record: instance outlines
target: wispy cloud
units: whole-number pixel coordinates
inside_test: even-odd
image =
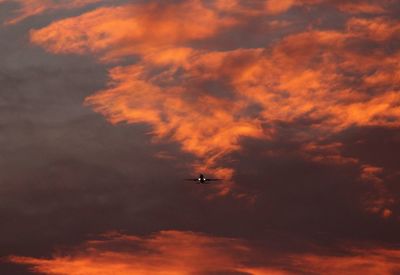
[[[70,9],[82,7],[92,3],[100,2],[101,0],[57,0],[0,0],[0,4],[9,2],[10,3],[16,3],[19,7],[17,11],[15,12],[15,16],[7,21],[6,24],[15,24],[28,18],[32,16],[38,15],[47,11],[51,10]]]
[[[241,139],[252,138],[275,142],[279,123],[302,123],[302,129],[294,132],[292,138],[308,144],[326,144],[329,137],[352,127],[400,127],[399,51],[387,48],[399,38],[400,22],[389,17],[382,17],[380,13],[367,17],[359,16],[354,13],[373,13],[384,10],[389,2],[358,1],[351,4],[341,1],[258,1],[251,5],[241,1],[191,1],[167,3],[155,2],[102,7],[78,16],[57,21],[43,28],[31,31],[31,42],[55,54],[69,53],[94,55],[100,62],[113,67],[109,71],[110,80],[107,88],[87,98],[84,102],[113,123],[146,123],[152,125],[154,138],[179,142],[183,151],[194,154],[200,160],[192,165],[198,169],[207,171],[228,179],[232,177],[234,171],[220,160],[241,149]],[[341,29],[316,29],[312,28],[294,29],[278,40],[260,47],[242,47],[239,42],[228,49],[208,46],[219,37],[228,33],[245,36],[242,29],[253,27],[255,17],[277,22],[277,18],[271,15],[285,12],[294,5],[319,7],[325,5],[336,7],[336,12],[346,12],[347,19]],[[341,156],[339,150],[327,156],[314,150],[311,159],[352,165],[363,164],[355,158]],[[292,24],[285,19],[286,25],[278,24],[268,30],[273,33]],[[128,58],[135,58],[131,65],[126,65]],[[304,156],[310,159],[310,151],[304,150]]]
[[[391,275],[400,271],[400,251],[382,248],[357,248],[345,249],[336,255],[324,254],[322,249],[320,253],[292,254],[272,255],[268,249],[260,249],[248,242],[237,239],[210,236],[198,233],[179,231],[163,231],[151,236],[142,237],[117,234],[108,234],[101,240],[90,241],[70,251],[61,251],[49,259],[12,256],[9,260],[17,264],[30,265],[32,271],[42,274],[74,275],[83,274],[87,275],[96,274],[189,274],[238,274],[267,275],[314,274],[341,274],[345,275],[353,273]]]

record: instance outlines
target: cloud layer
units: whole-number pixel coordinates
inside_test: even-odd
[[[400,252],[396,250],[377,248],[354,249],[343,251],[340,255],[306,254],[299,254],[272,256],[267,249],[260,249],[242,240],[209,236],[192,232],[174,231],[163,231],[148,237],[143,237],[115,234],[107,234],[104,239],[89,241],[80,247],[62,255],[56,255],[49,259],[40,259],[24,257],[10,257],[11,262],[33,266],[32,270],[40,274],[76,275],[107,274],[174,274],[181,275],[206,274],[290,275],[295,274],[353,274],[357,271],[367,275],[372,274],[390,275],[400,271]]]
[[[245,0],[103,1],[0,1],[0,17],[6,24],[0,27],[1,86],[0,147],[0,214],[5,223],[0,229],[0,255],[25,255],[29,257],[12,256],[12,262],[43,274],[141,274],[222,274],[398,274],[399,251],[390,247],[399,242],[400,180],[399,136],[400,112],[400,37],[399,4],[394,1],[356,0],[249,1]],[[212,185],[193,185],[181,180],[197,173],[220,177],[225,180]],[[87,241],[88,237],[119,229],[126,234],[108,234],[99,240]],[[0,266],[0,274],[14,274],[7,270]]]
[[[398,50],[386,48],[399,39],[400,24],[397,20],[379,15],[371,18],[349,17],[341,30],[323,30],[313,29],[290,33],[277,42],[254,48],[238,48],[229,50],[209,49],[204,47],[201,41],[211,41],[226,32],[234,33],[237,28],[253,24],[252,19],[267,16],[268,12],[282,12],[297,4],[313,6],[327,4],[323,1],[283,2],[266,1],[267,13],[255,12],[255,6],[247,7],[251,12],[238,15],[238,10],[245,5],[239,1],[217,1],[206,4],[202,1],[193,0],[169,4],[153,3],[101,8],[79,16],[55,22],[46,27],[31,32],[31,41],[53,53],[93,54],[102,62],[113,64],[121,62],[123,58],[134,57],[138,59],[133,65],[116,66],[110,70],[110,87],[87,98],[86,103],[102,114],[112,123],[147,123],[153,126],[155,137],[180,142],[184,151],[194,154],[200,159],[198,164],[199,170],[208,170],[230,179],[233,171],[216,163],[220,158],[240,149],[240,139],[248,137],[273,141],[277,130],[276,123],[292,123],[301,120],[307,122],[304,130],[296,133],[293,138],[311,142],[316,139],[323,140],[332,135],[352,127],[378,126],[383,127],[399,127],[400,110]],[[379,4],[362,2],[351,4],[338,1],[326,1],[330,5],[335,5],[340,10],[355,12],[355,5],[362,11],[375,11],[386,3]],[[276,28],[285,28],[288,23],[277,23]]]
[[[61,1],[53,0],[0,0],[0,4],[3,3],[16,3],[19,7],[14,18],[9,19],[6,23],[9,24],[15,24],[28,18],[33,16],[38,15],[50,10],[55,10],[70,9],[79,8],[85,6],[89,4],[99,2],[103,0],[74,0],[70,1],[62,0]]]

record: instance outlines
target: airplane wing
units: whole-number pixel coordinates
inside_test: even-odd
[[[209,178],[205,179],[205,181],[219,181],[223,179],[207,179]]]
[[[186,181],[198,181],[198,179],[183,179]]]

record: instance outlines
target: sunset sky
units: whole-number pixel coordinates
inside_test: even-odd
[[[256,275],[339,274],[400,275],[400,0],[4,0],[0,1],[0,275],[129,275],[133,274],[188,275]],[[183,180],[201,174],[224,179],[209,185],[198,185]]]

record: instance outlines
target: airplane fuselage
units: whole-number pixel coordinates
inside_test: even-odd
[[[206,181],[206,179],[203,174],[200,174],[198,180],[199,183],[205,183]]]
[[[212,181],[218,181],[222,179],[204,178],[206,177],[202,174],[200,174],[199,177],[190,179],[184,179],[187,181],[194,181],[198,184],[207,184],[211,182]]]

